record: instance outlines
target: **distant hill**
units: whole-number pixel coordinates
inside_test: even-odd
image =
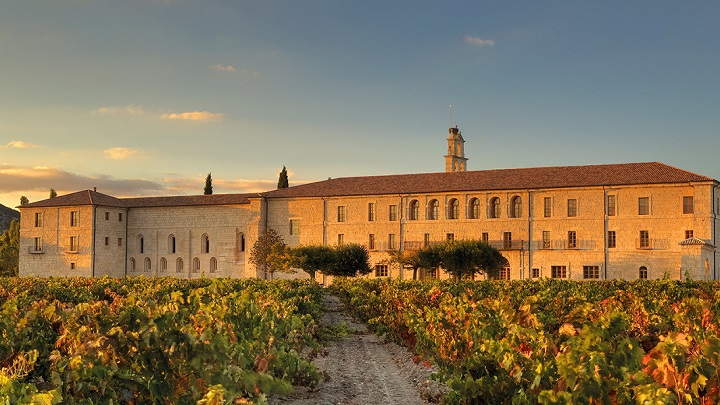
[[[14,219],[19,221],[20,217],[20,212],[13,209],[0,204],[0,234],[4,232],[5,230],[9,228],[10,222]]]

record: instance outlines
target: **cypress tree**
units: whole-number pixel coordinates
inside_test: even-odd
[[[57,197],[57,192],[52,188],[51,187],[50,192],[49,198],[53,198]]]
[[[284,165],[283,168],[280,173],[279,176],[278,184],[277,189],[283,188],[287,188],[289,186],[289,182],[286,168]]]
[[[212,180],[211,173],[209,173],[206,178],[205,182],[204,195],[210,195],[213,193],[212,186]]]

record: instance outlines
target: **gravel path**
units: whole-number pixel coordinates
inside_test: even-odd
[[[270,404],[282,404],[299,405],[322,404],[345,405],[378,404],[413,405],[429,403],[427,398],[436,398],[444,391],[442,385],[430,380],[432,370],[413,362],[411,353],[406,349],[369,332],[364,324],[357,323],[343,312],[343,306],[336,296],[326,296],[327,313],[322,320],[324,324],[337,327],[345,321],[351,334],[347,337],[331,343],[323,354],[314,360],[314,364],[328,376],[314,392],[303,387],[296,387],[293,393],[284,397],[270,397]]]

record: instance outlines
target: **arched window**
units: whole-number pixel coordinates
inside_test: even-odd
[[[639,269],[639,279],[648,279],[648,270],[646,266],[641,266]]]
[[[204,253],[209,253],[210,247],[210,243],[209,238],[207,234],[203,234],[201,238],[201,252]]]
[[[418,220],[420,215],[419,205],[419,201],[417,200],[412,200],[409,205],[409,212],[408,214],[409,220]]]
[[[472,198],[469,203],[468,217],[471,219],[478,219],[480,216],[480,203],[478,198]]]
[[[167,261],[165,257],[162,257],[160,260],[160,269],[159,267],[160,272],[164,272],[163,273],[167,271]]]
[[[175,236],[171,234],[171,235],[168,236],[168,252],[171,254],[175,254],[176,252],[176,240]]]
[[[428,219],[433,220],[437,220],[439,216],[439,201],[434,199],[430,201],[428,209]]]
[[[181,272],[183,271],[184,265],[182,258],[177,258],[176,263],[176,272],[180,273]]]
[[[151,270],[151,259],[149,258],[145,258],[144,263],[144,271],[146,272],[150,272]]]
[[[193,266],[192,270],[195,274],[196,273],[200,272],[200,259],[196,257],[193,260]]]
[[[522,215],[522,200],[520,196],[515,196],[511,198],[510,204],[510,208],[509,217],[514,218],[520,218]]]
[[[142,235],[138,235],[137,238],[137,244],[138,252],[140,253],[144,253],[144,239]]]
[[[500,199],[497,197],[492,197],[489,203],[488,210],[488,218],[499,218],[501,213],[500,206]]]
[[[130,267],[131,271],[135,271],[136,269],[136,262],[134,258],[130,258]]]
[[[217,270],[217,261],[215,257],[213,257],[210,259],[210,263],[209,267],[210,273],[215,273]]]
[[[453,198],[449,201],[448,206],[448,210],[447,215],[448,219],[459,219],[460,213],[459,208],[460,210],[460,205],[458,199],[454,198]]]

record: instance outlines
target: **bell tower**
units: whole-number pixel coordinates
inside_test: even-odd
[[[448,144],[448,151],[446,156],[445,154],[446,168],[446,172],[455,172],[466,171],[466,163],[468,159],[464,157],[464,144],[465,142],[457,125],[453,128],[449,128],[449,137],[447,138]]]

